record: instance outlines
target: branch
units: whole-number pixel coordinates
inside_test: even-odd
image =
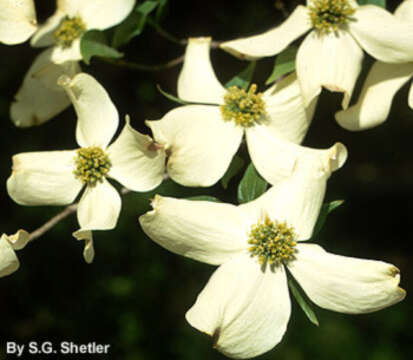
[[[79,202],[76,203],[68,206],[63,210],[59,213],[53,217],[37,229],[30,233],[29,236],[29,241],[32,241],[38,238],[47,232],[62,220],[72,214],[77,210]],[[124,188],[123,187],[120,191],[122,195],[129,193],[131,190]]]
[[[166,63],[157,65],[148,65],[135,63],[119,59],[106,58],[100,57],[99,59],[107,63],[139,71],[159,71],[165,69],[171,68],[182,63],[184,60],[184,55],[174,59]]]
[[[29,241],[32,241],[41,236],[48,231],[58,223],[65,218],[76,211],[78,206],[78,203],[67,206],[63,211],[62,211],[53,217],[40,227],[29,234]]]
[[[149,17],[147,19],[147,23],[153,27],[161,36],[170,41],[180,45],[186,45],[187,40],[179,39],[174,36],[170,34],[165,30],[157,23],[154,21]]]
[[[149,17],[147,19],[147,23],[151,25],[159,34],[160,35],[166,39],[172,42],[180,45],[185,46],[187,45],[188,41],[187,39],[180,39],[174,36],[169,33],[158,24]],[[215,49],[219,48],[221,42],[217,41],[211,41],[210,47],[211,49]]]

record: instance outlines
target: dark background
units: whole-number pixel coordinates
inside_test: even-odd
[[[119,223],[115,231],[95,232],[96,259],[92,265],[85,264],[82,255],[83,245],[70,235],[77,227],[75,216],[71,216],[18,253],[22,266],[16,273],[0,280],[0,359],[16,358],[5,354],[6,340],[26,344],[30,341],[51,341],[57,346],[62,341],[111,344],[110,355],[83,355],[88,359],[217,359],[226,358],[211,348],[211,340],[188,325],[183,317],[215,268],[165,251],[143,235],[137,222],[138,216],[150,209],[148,200],[155,192],[183,197],[210,193],[226,201],[236,203],[236,187],[239,177],[232,181],[228,192],[219,185],[208,189],[187,189],[168,181],[149,194],[132,193],[125,196]],[[413,162],[412,157],[413,112],[407,106],[407,85],[396,96],[389,119],[378,128],[358,133],[347,132],[335,123],[334,114],[340,107],[341,95],[323,92],[312,124],[304,144],[321,148],[330,146],[337,141],[343,142],[349,149],[349,158],[345,166],[330,178],[326,200],[345,199],[345,204],[331,215],[316,241],[327,250],[338,254],[387,261],[400,268],[402,276],[401,286],[409,291],[413,284],[412,251]],[[305,359],[400,360],[413,358],[412,341],[412,305],[409,295],[402,303],[373,314],[354,316],[339,314],[315,308],[320,324],[319,329],[311,324],[294,301],[291,319],[284,340],[273,350],[259,359],[301,360]],[[0,114],[1,120],[0,175],[3,185],[10,173],[11,156],[19,152],[77,148],[74,135],[76,117],[72,107],[42,126],[23,130],[14,127],[9,118],[8,110],[14,94],[38,50],[26,44],[0,47]],[[227,1],[171,0],[161,26],[180,39],[198,36],[211,36],[216,40],[226,40],[261,32],[281,22],[284,17],[271,1]],[[156,84],[174,94],[180,67],[156,72],[136,72],[94,59],[90,66],[82,65],[83,69],[96,77],[109,92],[121,115],[130,114],[134,127],[149,134],[144,125],[144,119],[158,119],[176,105],[157,93]],[[183,54],[184,47],[168,42],[148,26],[142,35],[123,48],[126,60],[144,64],[162,64]],[[4,185],[0,192],[2,214],[0,218],[1,231],[10,234],[21,228],[32,231],[62,209],[57,207],[21,207],[10,200]],[[211,56],[218,78],[225,82],[247,65],[220,50],[213,50]],[[272,70],[273,59],[260,60],[254,81],[262,86]],[[44,19],[54,11],[54,1],[37,1],[39,19]],[[290,13],[299,1],[284,2]],[[388,8],[393,11],[399,1],[388,1]],[[366,56],[366,69],[371,65],[372,59]],[[359,88],[366,74],[365,70],[359,80]]]

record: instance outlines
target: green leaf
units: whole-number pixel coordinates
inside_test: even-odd
[[[304,296],[305,296],[301,289],[299,289],[299,285],[295,281],[291,275],[289,276],[288,277],[288,282],[291,292],[299,305],[305,314],[308,318],[314,325],[319,326],[319,323],[314,311],[313,310],[311,306],[309,301],[306,300]]]
[[[325,203],[323,204],[313,232],[313,237],[319,233],[324,225],[329,214],[331,212],[337,208],[344,203],[344,200],[336,200],[329,203]]]
[[[225,87],[228,88],[232,86],[236,86],[240,88],[247,90],[249,86],[253,76],[256,64],[256,63],[257,62],[253,61],[241,72],[230,80],[230,81],[225,84]]]
[[[117,48],[118,47],[124,45],[129,42],[132,38],[137,36],[141,34],[145,26],[147,17],[162,1],[146,0],[142,4],[138,5],[126,19],[126,20],[119,25],[116,29],[113,38],[112,42],[112,46]]]
[[[203,201],[216,202],[220,202],[222,201],[217,198],[212,196],[205,195],[202,195],[198,196],[194,196],[186,198],[186,200]]]
[[[157,84],[157,88],[159,92],[167,98],[171,100],[180,104],[187,105],[192,103],[187,101],[186,101],[175,96],[163,90],[162,89],[159,84]]]
[[[264,193],[267,187],[267,182],[263,179],[261,177],[257,172],[252,163],[250,164],[245,172],[243,177],[238,187],[238,200],[240,204],[243,203],[249,202],[257,198]]]
[[[358,0],[358,3],[361,5],[367,5],[369,4],[379,6],[383,8],[386,8],[386,0]]]
[[[87,32],[82,36],[80,44],[80,48],[83,60],[86,64],[90,64],[91,57],[96,56],[111,58],[120,58],[124,55],[115,49],[107,45],[107,41],[106,37],[104,33],[98,30],[92,30]]]
[[[160,93],[169,99],[180,104],[185,105],[193,104],[198,105],[210,105],[219,106],[219,104],[209,103],[202,103],[187,101],[177,97],[169,93],[168,93],[161,88],[159,84],[157,84],[157,88]]]
[[[168,4],[168,0],[159,0],[159,4],[157,10],[156,9],[155,20],[158,24],[159,23],[163,17],[165,12],[165,10]]]
[[[227,189],[229,183],[232,178],[239,173],[243,167],[245,163],[245,161],[240,157],[236,155],[235,155],[232,160],[230,165],[221,180],[221,183],[224,189]]]
[[[280,53],[276,58],[274,65],[273,71],[269,78],[265,81],[267,85],[277,80],[282,76],[295,70],[295,62],[296,56],[298,49],[296,46],[290,46]]]

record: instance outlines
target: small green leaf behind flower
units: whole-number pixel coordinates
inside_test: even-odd
[[[245,90],[247,90],[250,84],[255,70],[256,63],[257,62],[253,61],[242,71],[225,84],[225,88],[228,88],[232,86],[236,86]]]
[[[189,105],[193,104],[198,105],[212,105],[219,106],[219,104],[207,103],[202,103],[187,101],[178,97],[175,96],[165,91],[161,88],[159,84],[157,84],[157,88],[160,93],[164,96],[170,100],[171,100],[182,105]]]
[[[131,39],[141,34],[145,26],[148,15],[158,6],[164,6],[165,1],[147,0],[137,6],[126,19],[126,20],[119,25],[116,29],[112,41],[112,46],[116,48],[123,45],[127,44]]]
[[[159,84],[157,84],[157,88],[160,93],[164,96],[170,100],[180,104],[182,105],[186,105],[191,104],[191,103],[175,96],[165,91],[161,88]]]
[[[231,163],[223,177],[222,176],[221,183],[223,188],[226,189],[228,188],[228,185],[232,178],[238,174],[242,169],[244,166],[245,162],[242,158],[237,155],[235,155],[232,160]]]
[[[311,322],[317,326],[319,325],[318,320],[312,308],[311,303],[300,286],[295,280],[289,271],[287,269],[288,282],[290,290],[297,302],[308,318]],[[313,232],[313,237],[318,234],[324,225],[326,221],[328,215],[334,210],[344,203],[344,200],[336,200],[331,202],[323,204]]]
[[[312,308],[310,304],[310,300],[308,299],[307,298],[299,285],[295,280],[289,272],[287,276],[288,278],[288,283],[292,294],[303,311],[307,317],[314,325],[319,326],[319,323],[315,313]]]
[[[242,179],[238,187],[238,201],[240,204],[249,202],[256,199],[266,191],[268,183],[259,175],[252,163],[250,163],[246,170]]]
[[[84,62],[89,65],[90,64],[90,60],[93,56],[97,56],[107,58],[115,58],[115,59],[123,57],[122,53],[111,47],[107,44],[107,40],[105,35],[102,31],[96,30],[92,30],[87,32],[82,36],[80,44],[80,48],[83,59]]]
[[[156,11],[155,17],[155,21],[158,23],[162,20],[168,7],[168,0],[158,0],[159,4]]]
[[[326,221],[328,215],[334,210],[344,203],[344,200],[336,200],[331,202],[323,204],[313,232],[313,237],[319,233],[324,225]]]
[[[296,46],[289,46],[277,56],[275,61],[273,70],[271,75],[266,81],[266,85],[274,82],[283,76],[294,71],[295,69],[295,62],[296,56],[298,49]]]
[[[370,4],[371,5],[375,5],[384,8],[386,8],[386,0],[358,0],[359,5],[366,5]]]

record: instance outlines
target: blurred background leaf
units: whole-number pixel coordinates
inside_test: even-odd
[[[283,76],[294,71],[295,69],[295,62],[296,56],[298,49],[296,46],[290,46],[284,50],[278,55],[276,57],[273,70],[270,76],[266,81],[267,85],[272,83],[279,79]]]
[[[93,56],[97,56],[105,58],[120,58],[124,55],[115,49],[111,47],[107,44],[107,40],[104,32],[97,30],[92,30],[87,32],[82,36],[80,46],[81,52],[83,59],[86,64],[90,64],[90,60]]]
[[[256,64],[256,63],[257,62],[253,61],[249,63],[249,64],[245,69],[235,76],[229,81],[225,84],[225,87],[228,88],[234,86],[236,86],[245,90],[247,90],[250,84],[253,77]]]
[[[369,4],[379,6],[385,8],[386,8],[386,0],[358,0],[358,3],[361,5],[365,5]]]
[[[241,181],[238,187],[238,201],[240,204],[248,202],[254,200],[260,196],[266,191],[268,184],[258,173],[255,168],[252,161],[247,168]]]
[[[150,13],[155,10],[157,6],[161,3],[164,8],[165,4],[165,1],[147,0],[137,6],[125,20],[120,25],[116,27],[112,42],[112,46],[116,48],[126,44],[132,39],[137,36],[140,35],[144,28],[145,27],[147,18]]]

